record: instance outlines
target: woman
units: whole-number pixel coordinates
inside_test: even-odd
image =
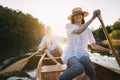
[[[44,51],[47,55],[49,57],[57,64],[60,65],[60,63],[53,57],[56,56],[60,56],[60,55],[62,52],[62,50],[58,44],[57,45],[58,40],[57,36],[55,36],[52,32],[52,31],[51,27],[47,27],[46,30],[46,34],[43,38],[41,42],[38,47],[39,52],[40,51]]]
[[[67,36],[68,44],[63,54],[62,55],[62,59],[65,64],[67,64],[68,68],[67,70],[63,72],[64,73],[60,75],[59,80],[71,80],[77,76],[83,73],[83,71],[85,71],[87,75],[88,75],[91,80],[95,80],[95,71],[89,58],[88,49],[88,45],[90,45],[93,49],[105,52],[111,52],[111,50],[106,48],[100,47],[102,46],[97,45],[92,33],[88,27],[91,23],[96,17],[98,15],[100,15],[100,11],[99,10],[95,10],[92,17],[89,21],[85,23],[84,18],[84,17],[88,16],[88,12],[84,11],[79,7],[72,9],[72,14],[69,16],[68,17],[69,20],[71,20],[71,24],[67,24],[66,27]]]

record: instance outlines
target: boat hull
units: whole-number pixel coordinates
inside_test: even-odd
[[[107,66],[95,63],[92,64],[96,67],[95,68],[97,80],[120,80],[120,70],[118,70],[111,68],[107,67]]]

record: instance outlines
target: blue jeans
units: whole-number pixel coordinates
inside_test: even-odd
[[[67,65],[68,65],[68,69],[63,72],[59,77],[59,80],[71,80],[77,76],[83,73],[84,69],[87,75],[88,75],[91,80],[95,80],[95,71],[90,60],[88,56],[82,56],[80,59],[75,57],[74,55],[73,57],[69,58]]]

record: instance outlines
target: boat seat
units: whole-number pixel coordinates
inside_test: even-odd
[[[47,66],[52,65],[56,65],[56,64],[51,58],[47,57],[45,57],[44,59],[43,57],[42,66],[46,66],[49,65]],[[54,57],[59,63],[63,64],[63,63],[60,57]]]
[[[50,60],[52,59],[48,57],[44,57],[46,58],[43,58],[43,60]],[[60,57],[53,57],[56,59],[60,59]]]
[[[85,72],[84,70],[84,72],[73,79],[74,80],[90,80],[90,79]]]
[[[41,70],[42,73],[46,72],[50,72],[61,71],[61,72],[65,70],[66,70],[67,66],[65,65],[52,65],[50,66],[42,66],[42,72]]]
[[[67,66],[65,65],[52,65],[48,66],[42,66],[41,75],[42,80],[57,80],[59,76],[61,73],[62,72],[65,70],[66,70]]]
[[[51,79],[52,80],[57,80],[57,79],[61,73],[62,72],[67,69],[67,66],[65,65],[53,65],[49,66],[42,66],[42,70],[41,71],[42,75],[42,79],[45,80]],[[79,75],[75,78],[72,80],[90,80],[88,76],[87,76],[85,72],[84,72],[80,75]]]

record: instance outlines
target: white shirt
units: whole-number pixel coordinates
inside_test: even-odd
[[[67,36],[68,44],[62,55],[62,57],[61,57],[63,61],[63,63],[67,64],[68,59],[73,56],[75,56],[79,58],[84,55],[87,55],[88,57],[88,45],[92,43],[95,43],[96,42],[94,38],[92,33],[88,27],[86,30],[79,34],[75,34],[71,33],[74,32],[72,31],[79,28],[79,26],[74,24],[67,24],[66,27]]]
[[[38,48],[41,48],[46,45],[48,49],[52,51],[53,50],[57,47],[57,43],[56,36],[54,35],[51,36],[45,35],[42,39],[41,43],[39,44]]]

